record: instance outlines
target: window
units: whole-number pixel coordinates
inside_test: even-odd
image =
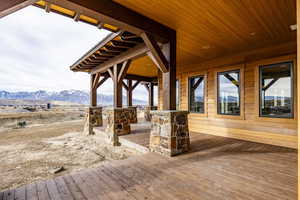
[[[217,84],[218,89],[217,94],[217,102],[218,106],[217,107],[218,114],[227,115],[240,115],[240,70],[233,70],[235,71],[218,72],[217,75]]]
[[[270,65],[260,66],[259,70],[260,82],[260,116],[263,117],[292,118],[293,118],[293,72],[292,74],[293,68],[293,62],[286,62],[282,63]]]
[[[189,100],[189,109],[191,112],[204,113],[204,87],[205,89],[204,82],[204,76],[197,76],[195,77],[191,77],[189,80],[189,89],[190,93]]]
[[[176,81],[176,110],[179,110],[180,100],[180,83],[178,79]]]

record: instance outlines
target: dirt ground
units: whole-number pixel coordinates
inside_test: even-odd
[[[81,133],[83,126],[83,120],[64,122],[43,125],[37,125],[30,127],[19,129],[13,129],[0,131],[0,190],[4,190],[9,188],[13,188],[40,180],[47,179],[67,173],[89,167],[97,167],[105,160],[114,160],[125,159],[129,156],[139,154],[134,151],[121,146],[112,148],[112,147],[104,143],[102,139],[98,136],[86,136]],[[52,171],[63,166],[65,170],[55,175]]]

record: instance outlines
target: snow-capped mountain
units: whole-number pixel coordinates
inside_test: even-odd
[[[78,104],[89,104],[90,99],[89,97],[89,93],[84,91],[78,90],[65,90],[58,92],[50,92],[42,90],[38,90],[40,91],[30,92],[24,91],[20,92],[16,92],[0,91],[0,99],[4,99],[25,100],[33,100],[54,101],[63,101],[70,102]],[[98,94],[97,96],[99,104],[102,105],[112,105],[113,100],[113,96],[112,95],[108,95]],[[135,104],[144,105],[148,103],[146,102],[141,100],[133,99],[133,103]],[[124,103],[126,98],[124,96]]]

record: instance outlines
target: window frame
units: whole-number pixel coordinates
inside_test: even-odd
[[[188,85],[187,83],[188,91],[188,111],[193,114],[196,114],[206,116],[207,110],[206,102],[207,103],[206,93],[207,95],[206,91],[207,85],[206,81],[207,79],[206,74],[194,74],[187,77]],[[191,80],[192,78],[196,78],[199,77],[203,77],[203,81],[204,85],[203,90],[203,97],[204,103],[203,101],[204,107],[204,111],[202,112],[191,111]]]
[[[176,110],[180,110],[181,100],[181,95],[180,97],[181,93],[181,84],[180,86],[181,82],[180,78],[177,78],[176,81],[176,93],[178,97],[176,100]],[[178,90],[177,91],[177,86],[178,86]],[[177,84],[178,82],[178,85]]]
[[[258,100],[258,113],[260,118],[268,118],[273,119],[271,118],[278,119],[294,119],[295,115],[295,94],[294,89],[295,91],[294,80],[295,82],[294,77],[294,62],[293,60],[289,60],[291,61],[278,62],[270,64],[259,65],[258,68],[258,82],[259,86],[258,87],[259,91]],[[288,117],[284,117],[277,115],[270,116],[262,114],[262,101],[261,97],[262,91],[262,69],[264,68],[271,67],[275,67],[283,64],[289,64],[290,71],[291,75],[291,86],[290,90],[291,94],[291,115]]]
[[[239,69],[235,69],[237,70],[231,70],[219,72],[217,72],[217,98],[216,96],[217,100],[217,114],[219,115],[236,116],[241,116],[241,70]],[[238,72],[238,76],[239,86],[238,90],[239,100],[239,114],[231,114],[221,113],[220,110],[219,97],[220,93],[219,76],[220,75],[228,73],[235,73]]]
[[[217,118],[227,119],[240,120],[244,120],[245,118],[245,101],[244,96],[245,98],[244,78],[245,64],[239,64],[237,65],[233,65],[215,68],[214,73],[214,100],[215,106],[214,104],[215,109],[214,113],[215,113],[214,117]],[[235,70],[239,70],[240,72],[239,80],[240,84],[240,115],[234,115],[218,114],[218,72],[222,72],[235,71]]]

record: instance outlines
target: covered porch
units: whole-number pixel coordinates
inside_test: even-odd
[[[106,163],[100,168],[92,169],[10,190],[1,193],[0,200],[13,198],[34,199],[202,199],[212,200],[217,199],[297,199],[297,156],[299,121],[299,47],[300,35],[298,30],[300,17],[299,0],[276,1],[271,5],[266,1],[193,1],[189,3],[166,1],[110,1],[101,4],[97,1],[63,0],[31,1],[18,0],[11,2],[7,1],[0,10],[0,17],[28,5],[33,4],[38,7],[70,17],[77,21],[83,21],[97,27],[110,30],[112,33],[83,56],[69,68],[73,71],[90,73],[90,106],[85,131],[87,135],[104,132],[113,145],[128,144],[143,149],[146,154],[125,160]],[[153,96],[153,87],[158,85],[158,111],[151,111],[151,122],[143,123],[137,119],[136,110],[132,104],[132,93],[137,84],[144,84],[148,91],[149,110],[155,110]],[[102,107],[97,105],[97,90],[110,77],[113,81],[114,102],[104,121]],[[127,92],[127,106],[123,102],[123,89]]]
[[[297,199],[297,151],[293,149],[214,136],[191,132],[191,147],[192,151],[186,154],[170,158],[161,156],[155,153],[149,153],[124,160],[104,163],[100,168],[88,169],[50,180],[42,181],[11,190],[0,192],[0,200],[13,199],[42,199],[46,200],[55,199],[174,199],[202,199],[206,200],[219,199],[268,200]]]

